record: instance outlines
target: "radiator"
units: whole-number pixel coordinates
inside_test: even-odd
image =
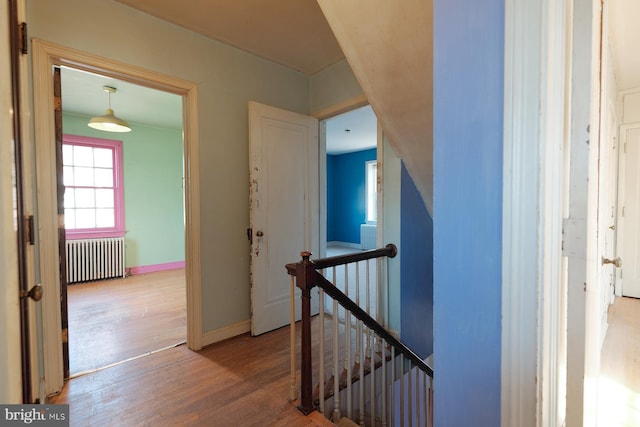
[[[67,277],[68,283],[73,283],[120,277],[125,277],[125,260],[124,237],[112,238],[71,240],[66,241],[66,257]]]
[[[372,224],[361,224],[360,228],[361,240],[361,250],[376,249],[376,225]]]

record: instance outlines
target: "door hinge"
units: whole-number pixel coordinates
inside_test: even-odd
[[[29,216],[25,218],[25,228],[26,242],[30,244],[30,245],[34,245],[35,243],[34,223],[34,219],[33,215],[29,215]]]
[[[62,342],[63,344],[68,343],[68,328],[63,328],[62,331]]]
[[[19,39],[18,41],[19,45],[19,49],[22,54],[28,54],[28,39],[27,24],[26,22],[22,22],[19,26]]]

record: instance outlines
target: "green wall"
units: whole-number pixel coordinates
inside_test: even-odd
[[[182,173],[182,130],[158,128],[131,123],[132,132],[115,134],[94,130],[87,126],[90,117],[67,113],[63,113],[63,133],[69,134],[107,139],[121,140],[123,144],[125,225],[126,231],[126,267],[137,267],[185,260]]]

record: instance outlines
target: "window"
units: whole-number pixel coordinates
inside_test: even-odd
[[[365,163],[366,185],[366,223],[376,223],[377,219],[377,161],[368,161]]]
[[[121,141],[65,135],[63,139],[63,180],[65,189],[64,198],[64,208],[66,235],[71,239],[98,237],[116,237],[124,235],[124,220]]]

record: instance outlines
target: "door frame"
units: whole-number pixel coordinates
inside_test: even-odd
[[[87,53],[38,39],[33,39],[33,83],[36,160],[38,167],[36,171],[38,210],[40,277],[46,288],[42,300],[42,317],[45,390],[45,396],[60,391],[64,383],[63,377],[61,315],[59,300],[56,296],[60,294],[57,237],[58,220],[56,207],[55,146],[50,142],[54,139],[53,89],[52,66],[67,66],[104,75],[148,87],[180,95],[183,99],[183,150],[185,177],[185,261],[187,320],[187,346],[194,351],[202,348],[202,306],[200,234],[199,145],[198,122],[198,93],[197,84],[186,80],[166,75],[114,60]]]
[[[616,239],[616,255],[622,258],[622,269],[616,273],[615,288],[615,296],[622,297],[623,295],[622,291],[624,286],[624,277],[623,273],[625,256],[623,248],[623,239],[618,236],[624,236],[625,222],[624,212],[622,208],[625,206],[625,189],[626,169],[624,156],[626,155],[627,131],[634,129],[640,129],[640,123],[636,122],[635,123],[623,124],[618,127],[618,184],[617,188],[618,192],[618,205],[616,223],[616,232],[618,237]]]
[[[326,257],[327,233],[327,187],[326,182],[327,178],[326,163],[326,120],[339,115],[370,104],[365,95],[360,95],[309,114],[318,119],[319,127],[318,133],[319,143],[319,163],[318,167],[319,189],[319,212],[320,218],[319,223],[320,241],[319,239],[320,249],[319,257]],[[379,220],[381,220],[381,213],[378,207]]]
[[[566,348],[567,330],[565,320],[569,309],[566,297],[567,282],[565,254],[561,251],[569,191],[566,165],[580,153],[571,149],[568,145],[573,114],[570,97],[573,10],[571,1],[557,2],[546,0],[536,3],[525,0],[506,0],[505,6],[504,150],[503,171],[502,335],[501,388],[501,424],[526,426],[563,425],[566,413],[565,395],[567,380],[565,375],[567,364]],[[585,237],[581,250],[586,252]]]

